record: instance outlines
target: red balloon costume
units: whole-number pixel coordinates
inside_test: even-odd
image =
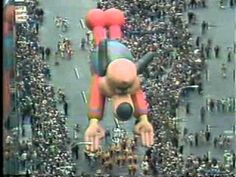
[[[92,70],[93,73],[92,78],[90,94],[89,106],[89,110],[88,117],[93,118],[101,119],[103,115],[104,104],[105,102],[105,97],[109,97],[113,99],[114,107],[114,111],[118,104],[123,102],[127,102],[134,106],[135,111],[135,115],[138,117],[143,114],[147,114],[148,110],[144,92],[141,90],[139,80],[137,75],[137,71],[136,66],[132,61],[125,58],[116,58],[112,63],[108,63],[106,75],[102,76]],[[105,11],[105,12],[99,9],[94,9],[89,12],[87,16],[86,22],[88,27],[92,30],[95,40],[95,46],[99,48],[99,45],[103,40],[107,38],[107,27],[109,35],[109,40],[116,40],[122,38],[121,26],[124,25],[125,21],[124,16],[122,12],[116,9],[109,9]],[[121,94],[117,95],[114,90],[116,88],[107,88],[111,86],[124,88],[128,85],[132,88],[125,94]],[[107,73],[111,77],[111,81],[107,77]],[[104,58],[98,58],[98,60],[104,60]],[[92,57],[91,60],[95,60]],[[111,83],[110,85],[109,80]]]
[[[154,54],[150,52],[136,63],[132,61],[133,57],[128,48],[119,41],[122,37],[121,27],[125,24],[125,18],[122,11],[113,8],[105,11],[98,9],[94,9],[88,12],[86,19],[87,27],[93,32],[94,42],[94,48],[90,55],[90,59],[92,78],[90,88],[90,95],[88,107],[88,118],[91,120],[101,120],[103,116],[105,102],[106,98],[110,98],[113,106],[113,112],[115,117],[121,120],[129,120],[133,114],[136,118],[145,120],[149,127],[150,131],[152,135],[152,125],[147,121],[148,105],[145,99],[145,93],[142,91],[138,75],[142,70],[153,58]],[[91,130],[88,128],[85,134],[89,135],[85,139],[88,141],[92,141],[95,136],[95,129]],[[152,145],[152,139],[150,141],[147,145]]]

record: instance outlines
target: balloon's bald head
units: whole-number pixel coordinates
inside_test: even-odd
[[[115,87],[119,87],[123,88],[131,86],[134,83],[137,76],[137,71],[136,66],[132,61],[125,59],[119,59],[112,62],[108,65],[106,76],[107,76],[109,82]]]

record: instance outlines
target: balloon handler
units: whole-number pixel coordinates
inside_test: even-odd
[[[147,116],[148,112],[148,104],[145,99],[145,93],[141,90],[140,81],[138,76],[149,63],[153,60],[154,55],[153,51],[148,53],[135,63],[132,61],[133,57],[128,48],[119,41],[122,37],[121,27],[125,22],[123,12],[117,9],[112,8],[105,11],[98,9],[93,9],[89,11],[86,17],[86,26],[93,32],[94,42],[94,48],[90,54],[90,64],[92,76],[90,87],[90,96],[88,104],[88,111],[89,125],[85,132],[85,141],[91,142],[91,145],[87,145],[87,150],[94,152],[98,150],[100,142],[104,137],[105,133],[99,122],[103,119],[104,107],[106,98],[111,98],[113,113],[116,118],[122,121],[128,121],[133,115],[138,119],[133,131],[140,136],[143,145],[148,147],[153,144],[153,126],[149,121]]]

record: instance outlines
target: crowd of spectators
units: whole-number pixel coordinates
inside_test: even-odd
[[[68,144],[70,141],[67,128],[65,124],[66,122],[66,118],[64,114],[59,111],[56,106],[56,92],[53,86],[49,85],[49,79],[48,75],[50,70],[46,60],[42,55],[44,48],[40,43],[37,35],[38,33],[38,28],[43,22],[43,12],[39,13],[36,1],[32,0],[27,3],[28,17],[29,15],[28,21],[24,23],[16,24],[16,71],[17,89],[18,101],[23,123],[26,117],[29,116],[32,130],[32,140],[30,144],[23,147],[23,143],[22,142],[19,154],[22,168],[20,170],[26,170],[36,176],[71,176],[74,170],[70,151],[68,149]]]

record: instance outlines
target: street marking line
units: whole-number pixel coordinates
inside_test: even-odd
[[[84,90],[83,92],[82,90],[81,94],[85,104],[86,102],[87,104],[87,98]]]
[[[80,77],[80,76],[77,68],[74,68],[75,74],[78,80]]]
[[[80,24],[83,29],[87,28],[86,27],[83,19],[80,19]]]

